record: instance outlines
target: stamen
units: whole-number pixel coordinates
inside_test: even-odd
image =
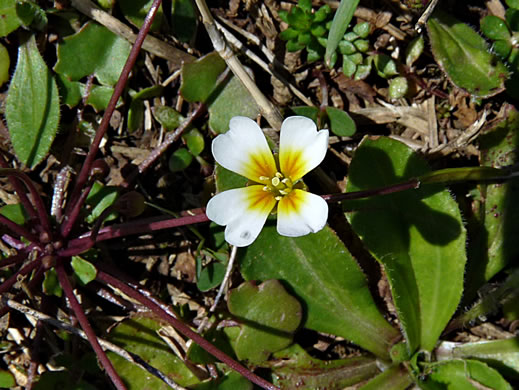
[[[283,190],[279,190],[279,193],[283,195],[287,195],[290,191]]]
[[[282,180],[282,183],[286,185],[288,185],[288,184],[290,181],[290,179],[286,178]]]
[[[274,187],[278,186],[280,184],[280,180],[279,177],[276,176],[271,179],[271,182]]]
[[[283,176],[280,172],[276,172],[275,176],[279,178],[280,180]]]
[[[267,191],[265,192],[270,191],[270,188],[268,186],[264,186],[263,189],[263,191]]]
[[[277,201],[279,201],[284,197],[280,196],[275,196],[275,198],[273,198]]]
[[[268,181],[270,178],[266,176],[260,176],[259,179],[261,181]]]

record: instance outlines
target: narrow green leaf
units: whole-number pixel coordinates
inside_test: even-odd
[[[346,214],[353,228],[376,259],[382,263],[389,281],[400,322],[411,353],[420,347],[430,351],[457,307],[462,294],[465,260],[465,232],[457,205],[446,189],[438,185],[428,185],[416,190],[359,200],[344,202],[345,210],[357,210]],[[384,137],[376,139],[365,138],[358,148],[351,163],[347,192],[384,187],[426,174],[430,171],[424,160],[402,143]]]
[[[95,182],[92,189],[87,197],[86,204],[92,207],[90,213],[86,218],[87,223],[93,223],[96,219],[100,217],[103,211],[110,206],[114,204],[118,197],[118,188],[113,186],[105,186],[98,182]],[[113,220],[117,215],[115,211],[106,217],[105,221]]]
[[[171,25],[172,33],[182,42],[189,43],[195,36],[198,24],[198,17],[197,10],[194,4],[191,0],[173,0],[171,7]]]
[[[506,67],[498,57],[490,52],[484,39],[467,25],[457,20],[451,15],[437,10],[429,20],[427,26],[433,54],[437,62],[454,84],[477,97],[487,97],[492,96],[504,90],[504,83],[510,75]]]
[[[9,54],[6,48],[1,43],[0,45],[0,88],[9,78],[9,73],[10,59]]]
[[[5,114],[13,147],[19,160],[32,169],[43,160],[48,152],[55,137],[58,128],[60,107],[58,89],[55,81],[39,52],[33,35],[20,45],[18,53],[18,59],[15,72],[9,88],[5,110]]]
[[[259,363],[268,359],[269,355],[288,346],[292,341],[293,334],[299,325],[303,316],[301,304],[285,290],[278,280],[268,280],[257,286],[251,282],[244,282],[237,288],[230,291],[228,302],[228,310],[235,316],[240,323],[240,331],[233,345],[238,359],[247,360],[253,363]]]
[[[240,252],[241,272],[245,280],[259,280],[278,279],[283,281],[304,304],[306,322],[302,325],[307,328],[344,337],[380,357],[389,359],[388,351],[399,332],[388,323],[379,311],[370,293],[365,276],[355,260],[344,245],[328,227],[317,233],[297,238],[282,237],[278,234],[274,225],[268,221],[258,239],[244,252]]]
[[[72,258],[71,265],[74,273],[83,285],[87,284],[95,279],[97,274],[97,269],[93,264],[86,260],[78,256],[73,256]]]
[[[77,81],[88,75],[95,74],[98,81],[103,85],[114,86],[118,79],[129,54],[131,47],[130,43],[110,31],[106,28],[90,21],[84,25],[76,34],[64,38],[63,42],[58,45],[57,54],[58,60],[54,68],[57,73],[67,77],[72,81]]]
[[[339,7],[336,12],[328,35],[328,39],[326,48],[325,59],[327,66],[331,68],[332,55],[336,50],[338,45],[351,21],[354,12],[358,5],[359,0],[341,0]]]
[[[512,386],[494,369],[481,362],[473,360],[452,360],[445,362],[437,363],[428,365],[426,379],[422,382],[420,387],[427,389],[436,389],[440,388],[455,389],[482,389],[505,390],[512,390]]]
[[[6,36],[11,32],[15,30],[20,26],[21,22],[17,16],[16,9],[16,0],[0,0],[0,37]]]

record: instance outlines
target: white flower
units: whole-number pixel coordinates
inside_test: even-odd
[[[319,231],[325,226],[328,215],[328,205],[322,197],[306,192],[300,179],[322,162],[326,153],[329,135],[328,130],[317,131],[316,126],[312,120],[301,116],[293,116],[284,120],[281,128],[278,164],[272,153],[260,127],[251,119],[244,117],[231,118],[229,131],[216,137],[212,144],[212,152],[216,161],[225,168],[248,178],[253,184],[243,188],[228,190],[214,196],[207,204],[206,213],[209,219],[220,225],[225,225],[225,240],[231,244],[240,247],[250,245],[258,236],[268,216],[277,205],[277,230],[280,235],[296,237]]]

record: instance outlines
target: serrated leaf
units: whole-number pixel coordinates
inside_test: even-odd
[[[87,284],[95,279],[97,274],[97,269],[93,264],[86,260],[78,256],[73,256],[71,262],[72,269],[74,270],[74,273],[83,285]]]
[[[358,5],[359,0],[341,0],[340,4],[335,14],[328,36],[325,57],[325,61],[328,67],[331,68],[332,56],[335,52],[339,43],[341,40],[353,16],[353,14]]]
[[[200,382],[191,370],[185,365],[183,361],[174,354],[165,342],[156,333],[163,326],[152,318],[148,318],[144,315],[139,315],[124,321],[111,330],[107,339],[128,351],[136,354],[146,362],[161,371],[181,386],[191,386]],[[126,383],[128,390],[138,390],[145,389],[164,390],[171,388],[156,377],[152,376],[146,371],[112,352],[107,353],[117,372]]]
[[[205,102],[216,87],[218,78],[225,69],[226,67],[225,61],[215,52],[213,52],[191,63],[185,63],[182,67],[182,81],[180,89],[180,92],[184,99],[190,102]]]
[[[209,120],[209,125],[211,129],[218,133],[225,133],[229,128],[230,119],[236,116],[245,116],[254,119],[258,116],[260,112],[257,105],[246,88],[243,85],[234,75],[230,75],[230,79],[224,84],[223,88],[217,90],[208,103],[208,110],[210,115]]]
[[[274,225],[269,220],[256,241],[243,252],[239,253],[241,266],[240,270],[245,280],[259,280],[276,279],[283,280],[303,303],[306,311],[304,327],[318,331],[341,336],[382,358],[389,359],[388,351],[399,332],[388,323],[379,311],[371,295],[365,276],[355,260],[335,234],[327,227],[317,233],[297,238],[284,237],[279,235]]]
[[[469,225],[472,239],[469,248],[469,261],[466,278],[466,299],[472,299],[475,295],[477,290],[519,255],[519,248],[516,244],[516,238],[519,234],[519,226],[517,222],[519,218],[519,179],[513,179],[503,183],[491,184],[480,184],[479,189],[481,196],[475,203],[476,225]],[[519,115],[517,111],[510,108],[508,117],[492,128],[488,129],[479,139],[481,153],[480,160],[482,166],[498,168],[517,163],[515,151],[519,140]]]
[[[489,367],[484,363],[473,360],[452,360],[445,362],[437,363],[428,365],[429,374],[427,376],[425,381],[420,382],[421,388],[430,389],[446,388],[451,389],[482,389],[505,390],[512,390],[512,386],[495,370]]]
[[[419,189],[365,199],[345,202],[346,215],[356,233],[360,236],[367,248],[384,267],[391,289],[398,316],[411,353],[420,348],[431,351],[457,307],[463,290],[464,266],[466,261],[465,246],[466,236],[457,204],[446,189],[440,185],[425,185]],[[349,169],[347,192],[351,192],[384,187],[423,175],[430,171],[425,161],[404,144],[386,137],[374,138],[365,138],[356,151]]]
[[[237,356],[241,360],[247,360],[253,363],[258,363],[266,360],[271,353],[287,347],[292,341],[293,333],[299,325],[303,316],[301,304],[294,297],[289,294],[277,280],[268,280],[257,286],[251,282],[244,282],[237,288],[230,291],[228,301],[228,310],[241,322],[240,332],[233,346]]]
[[[15,72],[10,84],[5,109],[5,114],[13,147],[19,160],[32,169],[43,160],[47,154],[56,135],[58,129],[60,104],[58,91],[56,83],[39,52],[33,35],[19,46],[17,63]]]
[[[338,109],[334,107],[328,106],[326,108],[326,112],[330,121],[330,129],[335,135],[343,137],[348,137],[353,135],[356,131],[356,127],[355,123],[348,113],[342,110]]]
[[[0,0],[0,37],[6,36],[11,32],[15,30],[20,26],[21,22],[17,16],[16,9],[16,0]]]
[[[58,44],[57,54],[58,60],[54,68],[56,72],[66,77],[72,81],[77,81],[88,75],[94,74],[99,82],[104,85],[113,86],[116,84],[129,54],[131,47],[130,43],[110,31],[106,28],[93,22],[87,22],[76,34],[64,38],[62,43]]]
[[[504,90],[504,82],[508,79],[510,74],[506,67],[498,57],[490,52],[484,39],[467,25],[459,21],[449,14],[436,10],[432,17],[427,21],[427,28],[431,44],[432,52],[437,62],[454,84],[477,97],[487,97],[492,96]]]

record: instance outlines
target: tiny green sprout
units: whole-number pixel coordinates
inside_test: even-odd
[[[279,34],[280,38],[287,41],[286,49],[290,52],[294,52],[299,50],[306,49],[308,62],[313,62],[322,58],[324,54],[324,48],[326,44],[326,39],[331,21],[331,9],[327,4],[314,11],[310,0],[299,0],[298,4],[288,12],[283,10],[279,12],[279,17],[290,26]]]
[[[339,52],[343,55],[342,59],[343,71],[344,75],[357,80],[361,80],[367,77],[371,71],[372,65],[372,61],[371,56],[366,56],[370,48],[370,43],[368,39],[371,29],[371,25],[367,22],[363,22],[355,25],[351,31],[346,32],[342,40],[339,42],[338,47]]]

